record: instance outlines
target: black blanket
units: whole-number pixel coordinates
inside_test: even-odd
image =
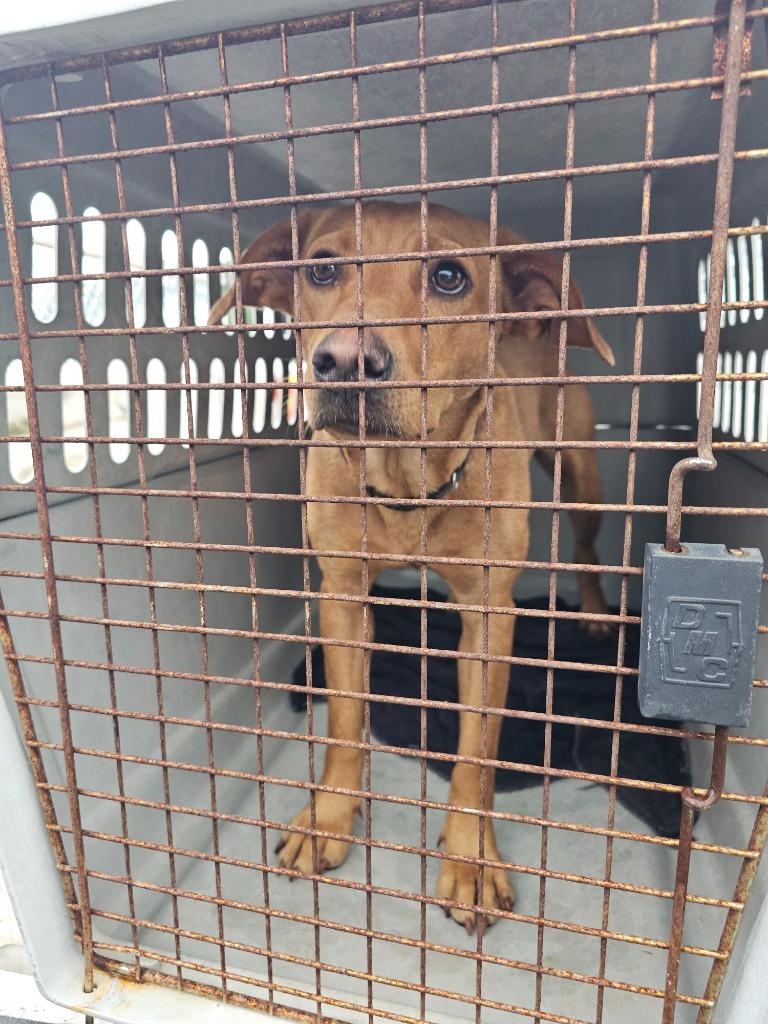
[[[618,773],[623,778],[685,786],[691,783],[685,740],[640,732],[622,731],[619,744]],[[613,721],[616,686],[615,674],[558,667],[554,672],[553,711],[555,715]],[[613,730],[555,722],[552,727],[551,766],[609,776]],[[557,619],[555,631],[555,658],[567,662],[616,665],[617,636],[591,636],[575,620]],[[418,699],[421,691],[419,655],[374,651],[371,658],[371,692]],[[680,802],[678,795],[620,785],[617,798],[661,836],[677,837],[679,828]],[[420,708],[371,701],[370,716],[372,733],[382,744],[416,749],[420,748]],[[503,717],[498,760],[543,766],[545,724],[526,717]],[[373,605],[376,643],[420,647],[420,608]],[[546,668],[512,665],[507,704],[508,709],[544,713],[546,697]],[[519,658],[546,659],[548,618],[521,616],[517,618],[513,654]],[[427,697],[433,701],[458,702],[457,660],[430,656],[427,661]],[[449,754],[457,752],[459,715],[446,709],[427,709],[427,743],[430,751]],[[454,611],[440,608],[427,611],[427,646],[433,649],[458,650],[461,617]],[[624,676],[620,720],[628,724],[655,724],[670,728],[678,724],[644,719],[638,711],[636,676]],[[499,768],[496,775],[496,790],[514,790],[542,783],[542,774]],[[639,627],[627,626],[624,664],[637,668],[639,652]],[[312,687],[325,687],[322,648],[316,647],[312,656]],[[372,595],[418,600],[420,591],[372,587]],[[447,778],[453,762],[429,759],[430,768]],[[547,599],[517,602],[520,608],[548,608]],[[294,683],[306,686],[306,670],[303,661],[294,673]],[[292,704],[298,710],[306,706],[306,693],[292,693]],[[443,596],[430,590],[428,600],[441,601]],[[557,608],[569,608],[559,600]]]

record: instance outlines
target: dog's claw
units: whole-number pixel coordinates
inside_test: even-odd
[[[512,898],[508,896],[504,896],[501,900],[501,905],[503,910],[507,912],[511,911],[513,907],[513,902]]]
[[[474,920],[469,917],[465,919],[464,924],[465,929],[468,935],[471,936],[474,934],[475,927]]]
[[[274,854],[279,854],[283,850],[287,843],[287,837],[282,837],[276,845],[274,849]]]

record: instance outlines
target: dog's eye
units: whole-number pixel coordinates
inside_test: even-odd
[[[432,284],[437,292],[448,295],[456,295],[464,291],[468,283],[468,278],[464,270],[458,263],[447,261],[438,264],[433,271],[431,277]]]
[[[310,267],[308,271],[308,277],[313,284],[320,286],[324,286],[332,284],[337,280],[338,274],[338,266],[332,262],[325,264],[320,264]],[[319,253],[313,258],[320,258],[331,254]]]

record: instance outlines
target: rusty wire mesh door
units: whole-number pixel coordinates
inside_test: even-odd
[[[9,682],[85,967],[86,989],[101,972],[293,1016],[367,1020],[710,1021],[766,837],[764,677],[756,679],[752,727],[729,736],[723,797],[696,825],[689,883],[673,906],[681,786],[708,787],[714,734],[696,725],[638,721],[634,703],[643,544],[665,538],[668,476],[677,460],[695,454],[698,404],[720,468],[684,485],[683,539],[767,547],[768,349],[765,344],[766,70],[760,40],[768,8],[738,0],[706,13],[692,0],[625,5],[569,0],[512,3],[424,0],[173,41],[1,73],[0,160],[5,239],[0,249],[3,635]],[[329,734],[316,647],[360,667],[357,693],[334,699],[362,709],[360,735]],[[478,850],[438,845],[455,763],[476,771]],[[543,379],[501,359],[508,338],[551,352],[552,436],[526,434],[525,420]],[[602,583],[608,607],[579,608],[569,516],[602,512],[598,552],[581,571]],[[509,305],[503,267],[563,267],[557,305]],[[439,887],[447,863],[491,873],[504,870],[517,888],[489,902]],[[478,746],[457,755],[455,675],[476,665]],[[331,794],[359,805],[345,862],[334,871],[322,801]],[[499,573],[516,575],[516,648],[493,651],[493,622],[514,618],[491,588]],[[604,497],[575,498],[567,477],[574,453],[597,454]],[[574,441],[564,419],[568,391],[589,385],[597,428]],[[314,319],[301,314],[308,288],[346,283],[353,305]],[[362,607],[359,638],[320,631],[320,603]],[[320,338],[342,330],[355,346],[344,380],[316,358]],[[307,249],[308,223],[331,203],[346,226],[332,248]],[[429,418],[461,393],[477,412],[470,429],[452,435]],[[324,390],[352,412],[355,430],[313,429]],[[615,366],[568,344],[590,317],[613,350]],[[343,592],[321,583],[314,554],[327,565],[350,561],[360,578]],[[508,665],[515,702],[492,708],[489,678]],[[352,752],[348,777],[329,786],[322,767],[331,750]],[[504,745],[490,757],[488,733],[501,720],[535,751]],[[254,238],[282,221],[284,250],[244,255]],[[499,525],[513,511],[530,544],[505,550]],[[253,279],[281,272],[283,304],[265,302]],[[481,341],[468,369],[452,372],[464,333]],[[457,650],[460,613],[480,623],[475,645]],[[285,830],[307,840],[303,860],[275,850]],[[417,370],[403,376],[404,355],[380,354],[408,335]],[[386,458],[411,467],[410,490],[380,468]],[[402,232],[397,211],[365,204],[386,199],[412,203]],[[369,411],[415,409],[415,429]],[[208,326],[210,307],[234,287],[223,322]],[[474,578],[474,599],[456,592],[458,568]],[[448,223],[433,202],[475,219]],[[443,513],[467,512],[465,537]],[[585,309],[568,298],[568,281],[579,281]],[[480,305],[468,302],[481,277],[488,282]],[[515,485],[500,498],[499,465]],[[501,790],[490,810],[493,767]],[[432,688],[452,673],[454,692]]]

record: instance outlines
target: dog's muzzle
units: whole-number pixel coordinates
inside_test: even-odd
[[[344,433],[358,433],[360,424],[360,392],[365,391],[365,433],[370,434],[394,433],[394,418],[391,411],[391,397],[385,389],[365,387],[365,383],[377,383],[391,379],[394,361],[390,350],[377,332],[368,330],[363,331],[362,345],[363,385],[359,388],[333,388],[334,383],[350,384],[361,381],[360,366],[360,341],[357,328],[336,329],[323,339],[313,353],[312,362],[313,374],[316,381],[327,386],[315,392],[313,424],[316,429],[334,429]]]

